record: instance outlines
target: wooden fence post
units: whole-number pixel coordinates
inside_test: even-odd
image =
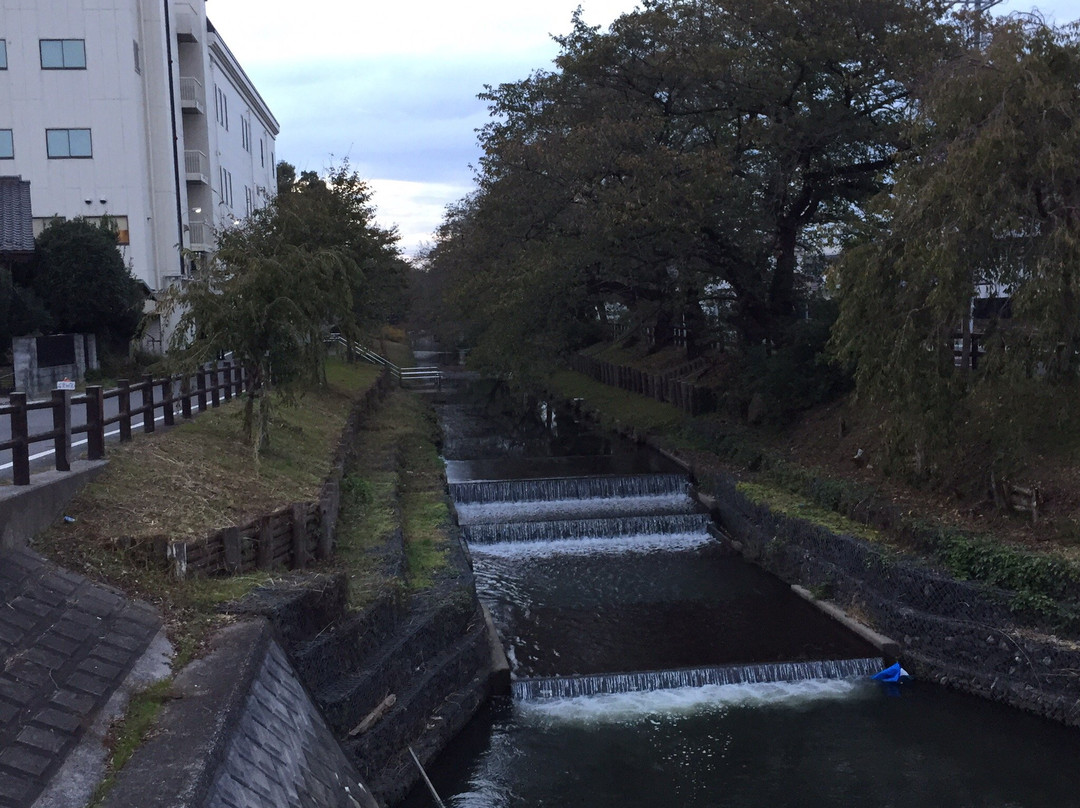
[[[242,570],[242,552],[241,533],[239,527],[235,526],[230,526],[222,531],[222,538],[224,550],[226,571],[230,574],[239,574]]]
[[[303,570],[308,563],[306,521],[306,504],[298,502],[292,505],[292,549],[293,569]]]
[[[213,382],[210,385],[211,405],[214,409],[220,406],[220,374],[218,364],[215,360],[212,366],[210,373]]]
[[[119,407],[118,418],[120,438],[121,442],[132,441],[130,403],[130,382],[126,379],[121,379],[117,381],[118,387],[118,403]]]
[[[103,388],[99,384],[86,387],[87,456],[89,460],[99,460],[103,458],[105,453],[104,428],[104,408]]]
[[[55,468],[59,471],[70,472],[71,424],[71,400],[72,394],[70,390],[52,390],[52,401],[53,429],[57,433],[54,439]]]
[[[144,433],[155,433],[156,425],[154,413],[155,405],[154,385],[152,376],[147,375],[143,382],[143,427]]]
[[[259,522],[258,534],[257,557],[257,567],[261,570],[270,570],[273,566],[273,526],[271,517],[265,515]]]
[[[204,367],[200,367],[196,374],[197,396],[200,414],[204,412],[207,408],[207,373]]]
[[[229,402],[232,397],[232,360],[225,360],[222,365],[221,372],[221,382],[223,386],[223,397],[225,402]]]
[[[174,405],[174,378],[170,376],[160,381],[163,413],[163,422],[165,426],[173,426],[175,422]]]
[[[27,397],[25,393],[19,392],[12,392],[9,398],[10,405],[15,408],[11,414],[11,435],[12,439],[19,442],[12,448],[13,464],[13,480],[15,485],[30,485],[28,428],[27,411]]]
[[[190,374],[185,373],[181,380],[181,414],[184,419],[192,419],[191,394],[191,378]]]

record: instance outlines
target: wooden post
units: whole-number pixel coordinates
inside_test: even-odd
[[[324,500],[319,503],[319,531],[316,555],[319,560],[325,560],[331,557],[333,542],[333,532],[330,523],[330,506],[328,502]]]
[[[292,505],[292,548],[293,568],[303,570],[308,562],[306,523],[306,504],[298,502]]]
[[[258,532],[257,559],[257,567],[261,570],[270,570],[273,566],[273,526],[271,517],[265,516],[260,520]]]
[[[121,442],[127,442],[132,440],[131,424],[130,401],[130,382],[126,379],[118,380],[119,429]]]
[[[220,401],[220,375],[217,362],[215,361],[210,371],[210,376],[212,380],[210,386],[211,402],[211,406],[215,408],[219,407]]]
[[[182,541],[177,542],[169,542],[167,546],[167,561],[170,567],[171,574],[176,580],[183,580],[187,575],[187,543]]]
[[[154,385],[152,376],[148,375],[144,378],[143,387],[143,427],[144,433],[152,433],[156,430],[155,414],[154,416],[155,404]]]
[[[13,480],[15,485],[30,485],[29,456],[29,439],[27,412],[27,397],[25,393],[19,392],[12,392],[9,398],[10,405],[15,408],[11,414],[11,435],[12,439],[19,442],[12,448],[13,464]]]
[[[197,396],[200,414],[207,409],[207,373],[205,368],[200,367],[196,375],[197,391]]]
[[[235,384],[234,394],[238,397],[242,395],[244,391],[244,373],[242,365],[234,365],[233,371],[234,377],[234,386]]]
[[[232,376],[232,361],[228,360],[224,362],[222,370],[222,379],[224,399],[227,403],[231,400],[233,391]]]
[[[181,414],[184,419],[192,419],[191,394],[191,378],[190,374],[185,373],[181,380]]]
[[[54,440],[55,467],[59,471],[70,472],[71,422],[71,400],[72,394],[70,390],[52,390],[52,401],[53,428],[56,433]]]
[[[166,427],[173,426],[175,422],[174,405],[174,382],[171,376],[160,381],[163,413],[163,422]]]
[[[103,389],[99,384],[86,387],[87,456],[89,460],[99,460],[103,458],[105,453],[104,444],[104,432]]]
[[[222,538],[224,547],[225,563],[226,571],[230,574],[239,574],[242,570],[242,550],[241,535],[239,527],[231,526],[222,531]]]

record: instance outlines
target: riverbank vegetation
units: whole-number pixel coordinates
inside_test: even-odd
[[[481,132],[477,191],[450,208],[416,287],[451,304],[435,319],[431,305],[419,307],[448,345],[471,347],[470,363],[522,387],[562,387],[569,397],[609,396],[562,371],[571,356],[584,351],[618,365],[672,375],[712,389],[716,413],[684,421],[636,398],[614,417],[753,469],[801,468],[838,490],[871,491],[904,513],[924,513],[957,530],[1071,558],[1080,544],[1080,430],[1070,413],[1080,390],[1080,277],[1075,271],[1080,232],[1072,157],[1080,127],[1080,32],[1047,26],[1036,14],[997,18],[910,0],[868,4],[795,0],[745,3],[656,0],[622,16],[604,31],[576,15],[553,67],[486,90],[492,119]],[[837,494],[826,499],[862,501],[862,494]],[[958,545],[947,557],[975,556]]]

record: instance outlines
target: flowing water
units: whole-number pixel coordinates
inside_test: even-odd
[[[1015,711],[918,682],[884,687],[867,679],[883,664],[873,649],[796,596],[781,581],[726,553],[710,533],[710,522],[689,496],[686,478],[662,458],[610,437],[591,434],[574,420],[540,409],[533,420],[464,397],[441,406],[448,478],[475,569],[478,591],[491,612],[513,667],[513,695],[494,700],[429,770],[446,805],[475,808],[558,806],[978,806],[1080,806],[1080,734]],[[404,804],[412,808],[432,804],[430,794],[418,788]]]

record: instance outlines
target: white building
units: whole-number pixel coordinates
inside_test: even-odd
[[[35,234],[53,217],[113,217],[120,231],[121,248],[133,274],[155,293],[184,277],[192,264],[180,247],[196,252],[212,249],[214,231],[234,224],[276,192],[275,150],[278,122],[206,16],[205,0],[0,0],[0,174],[30,180]],[[147,348],[161,348],[161,324],[155,320],[151,301]]]

